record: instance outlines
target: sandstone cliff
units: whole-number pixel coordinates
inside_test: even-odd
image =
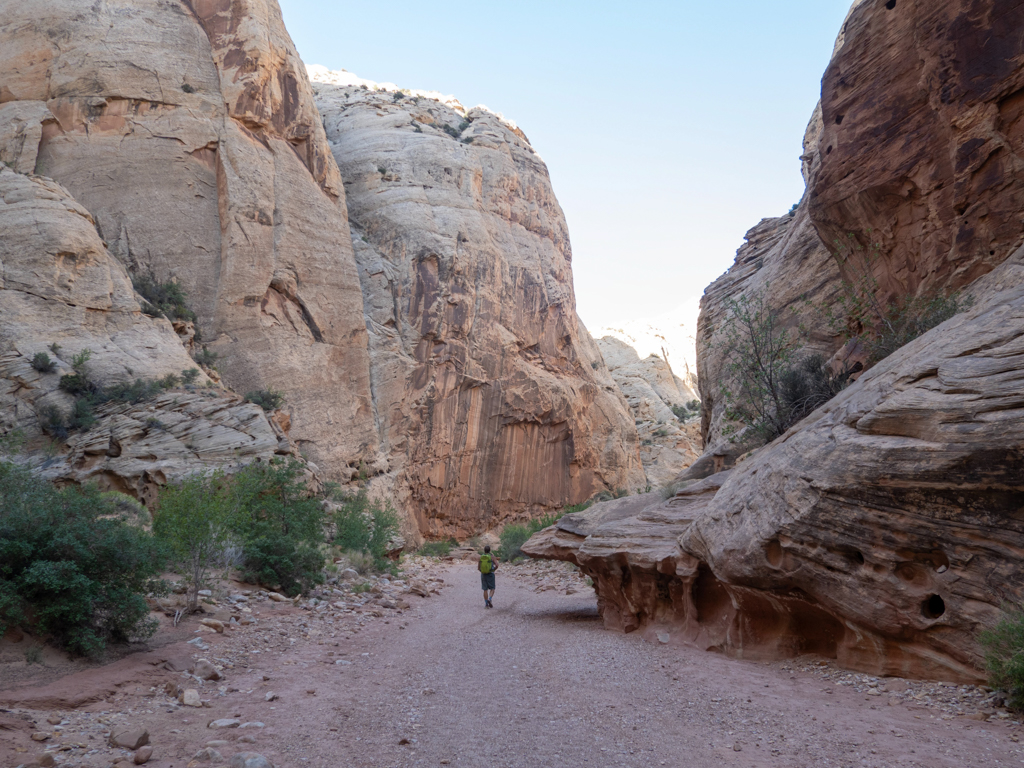
[[[5,3],[0,38],[0,118],[19,169],[51,177],[65,187],[94,218],[113,255],[132,270],[178,280],[190,296],[204,338],[220,356],[218,364],[230,384],[240,391],[272,387],[285,392],[295,440],[331,477],[347,479],[378,445],[370,396],[367,337],[340,176],[330,152],[303,67],[283,25],[276,0],[215,0],[203,3],[138,0],[43,2]]]
[[[668,632],[673,639],[753,659],[818,653],[865,671],[969,681],[982,679],[978,633],[998,620],[1001,605],[1024,600],[1024,578],[1019,567],[1024,535],[1017,518],[1024,493],[1024,428],[1021,396],[1024,362],[1024,247],[1017,247],[1024,206],[1017,184],[1014,94],[1019,90],[1021,9],[1014,2],[936,3],[855,3],[823,82],[822,111],[813,118],[804,159],[809,191],[792,219],[768,220],[751,232],[732,269],[708,290],[702,309],[699,379],[704,397],[705,436],[713,445],[722,433],[716,398],[723,384],[712,336],[724,317],[724,297],[757,289],[795,325],[806,293],[825,301],[839,286],[838,262],[853,280],[846,242],[852,232],[878,285],[880,303],[901,295],[925,295],[965,286],[977,303],[886,358],[830,402],[734,468],[694,483],[666,502],[640,497],[565,518],[523,547],[535,556],[574,560],[596,581],[602,613],[610,627]],[[824,336],[809,341],[827,351],[837,341]],[[822,243],[844,242],[830,257]]]
[[[331,146],[343,176],[370,337],[371,384],[382,453],[375,466],[429,536],[465,536],[542,509],[561,509],[607,489],[635,489],[645,484],[633,419],[589,334],[576,317],[568,231],[544,164],[519,128],[483,108],[465,110],[456,102],[379,87],[317,69],[314,87]]]
[[[665,360],[653,354],[642,360],[633,347],[615,337],[607,336],[596,341],[608,371],[627,401],[641,441],[640,455],[649,486],[660,487],[670,485],[682,470],[690,466],[700,455],[699,419],[694,415],[680,419],[672,409],[687,406],[696,399],[696,392],[676,375]]]
[[[88,376],[100,386],[177,374],[196,366],[169,321],[143,315],[124,267],[105,249],[90,214],[56,183],[0,168],[0,432],[19,431],[27,438],[34,465],[45,478],[60,482],[98,481],[102,487],[127,492],[148,502],[159,484],[191,471],[295,452],[285,434],[261,409],[220,388],[200,373],[195,386],[168,391],[145,403],[108,403],[97,410],[97,423],[86,432],[72,433],[64,447],[42,451],[49,441],[41,429],[42,414],[47,405],[68,412],[74,399],[58,388],[61,375],[72,373],[70,360],[85,349],[92,350]],[[31,365],[34,355],[48,354],[56,365],[52,372],[41,372]]]
[[[108,269],[178,281],[189,295],[198,327],[228,385],[239,392],[267,388],[283,391],[290,436],[328,478],[347,482],[365,473],[430,535],[470,535],[509,519],[582,501],[600,490],[644,486],[636,431],[624,400],[600,362],[600,353],[575,315],[568,233],[543,164],[519,129],[484,110],[466,111],[454,100],[395,103],[393,93],[351,93],[317,108],[308,76],[284,27],[276,0],[45,2],[7,3],[0,35],[0,160],[22,173],[51,177],[100,234],[89,247],[117,260]],[[275,451],[284,433],[249,407],[233,402],[207,415],[218,424],[255,421],[252,455]],[[66,349],[97,348],[110,335],[104,328],[95,339],[87,314],[78,333],[70,320],[63,325]],[[180,345],[132,369],[148,377],[165,365],[180,372],[185,351]],[[158,440],[148,453],[156,464],[178,461],[175,447]],[[96,375],[116,375],[118,355],[96,355]],[[40,344],[55,319],[49,315],[25,322],[41,330],[31,343]],[[101,431],[80,437],[90,457],[102,440]],[[471,122],[461,143],[440,129],[459,126]],[[344,167],[349,202],[335,156]],[[360,227],[349,228],[350,208]]]

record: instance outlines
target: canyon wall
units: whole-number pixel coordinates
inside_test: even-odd
[[[362,297],[348,229],[342,181],[328,147],[303,66],[287,34],[275,0],[215,0],[191,3],[154,0],[114,0],[100,4],[79,0],[58,3],[34,0],[4,4],[0,43],[0,109],[18,114],[20,144],[30,145],[36,161],[22,154],[18,168],[55,179],[91,214],[111,253],[134,272],[179,281],[187,292],[204,339],[219,356],[218,368],[239,392],[272,387],[285,393],[293,438],[330,478],[349,479],[362,459],[372,457],[378,442],[373,420]]]
[[[544,166],[520,129],[483,109],[467,111],[452,99],[396,100],[393,93],[322,94],[323,116],[275,0],[113,0],[103,3],[4,2],[0,44],[0,158],[24,189],[50,190],[73,215],[42,240],[26,229],[52,209],[6,218],[7,231],[36,250],[23,256],[90,298],[70,314],[55,301],[29,306],[17,291],[0,294],[4,315],[20,318],[4,339],[12,409],[4,421],[39,436],[39,411],[52,401],[71,405],[57,389],[58,376],[31,374],[31,355],[57,341],[69,354],[91,348],[90,374],[104,385],[132,376],[154,378],[188,368],[197,340],[215,354],[222,381],[238,392],[273,388],[286,396],[283,411],[270,418],[218,387],[219,412],[206,391],[169,398],[165,405],[192,411],[180,423],[239,429],[238,438],[210,448],[193,434],[178,442],[202,455],[183,457],[159,427],[143,436],[148,458],[129,471],[127,443],[108,422],[70,437],[55,459],[76,468],[58,473],[67,482],[96,477],[146,497],[162,480],[197,466],[300,449],[326,479],[348,482],[369,478],[372,492],[393,499],[422,535],[464,536],[588,499],[598,491],[645,486],[634,421],[596,346],[576,317],[568,231]],[[175,280],[185,289],[198,320],[180,339],[169,323],[142,316],[129,276],[152,275],[159,281]],[[170,424],[178,419],[141,410],[142,423]],[[61,250],[62,237],[80,248]],[[101,285],[96,270],[114,276]],[[442,131],[463,131],[463,142]]]
[[[841,394],[733,468],[691,483],[667,501],[645,497],[598,505],[540,533],[523,548],[532,555],[575,561],[594,579],[606,624],[758,660],[810,653],[836,658],[847,667],[871,672],[966,681],[983,680],[979,632],[997,622],[1003,605],[1024,601],[1024,576],[1019,566],[1024,540],[1019,514],[1024,502],[1024,273],[1015,104],[1024,52],[1020,3],[976,0],[938,4],[898,0],[853,5],[823,83],[821,110],[811,122],[803,161],[809,190],[790,219],[767,220],[751,231],[734,267],[708,290],[702,305],[699,354],[705,433],[711,451],[695,467],[704,473],[728,466],[741,448],[720,447],[722,461],[712,462],[723,424],[716,400],[727,383],[713,338],[727,315],[726,297],[758,290],[791,328],[806,317],[804,296],[823,302],[867,272],[879,302],[964,288],[975,305],[911,342],[871,368]],[[810,337],[808,349],[834,350],[838,339]]]
[[[458,102],[359,84],[331,83],[348,73],[319,72],[314,87],[332,151],[342,173],[369,329],[371,383],[382,452],[373,468],[415,514],[421,530],[429,536],[465,536],[541,510],[561,509],[607,489],[637,489],[645,484],[632,417],[595,344],[576,316],[568,230],[545,166],[520,129],[483,108],[464,110]]]

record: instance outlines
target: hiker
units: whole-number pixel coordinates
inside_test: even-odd
[[[497,559],[491,552],[491,546],[485,546],[483,555],[481,555],[478,566],[481,574],[481,580],[485,603],[485,608],[494,608],[491,600],[495,591],[495,573],[498,564]]]

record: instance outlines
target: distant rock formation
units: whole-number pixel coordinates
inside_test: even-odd
[[[607,336],[596,341],[609,372],[627,400],[641,441],[640,455],[649,485],[653,487],[662,487],[671,484],[680,472],[691,465],[700,455],[699,421],[696,416],[680,418],[672,408],[683,409],[697,399],[695,391],[679,378],[661,357],[651,355],[642,360],[633,347],[613,336]]]
[[[732,270],[710,287],[703,302],[698,353],[706,438],[712,450],[696,464],[720,469],[736,459],[711,462],[721,431],[722,362],[711,341],[725,318],[727,297],[758,290],[792,327],[801,320],[806,296],[823,303],[841,287],[839,261],[847,271],[849,233],[870,255],[878,302],[964,287],[977,303],[884,359],[826,405],[729,470],[692,482],[667,502],[644,496],[599,504],[538,534],[523,549],[530,555],[575,561],[594,579],[606,624],[628,631],[668,632],[674,640],[753,659],[816,653],[870,673],[977,682],[983,679],[978,633],[997,622],[1002,605],[1024,602],[1024,530],[1019,519],[1024,490],[1024,252],[1019,240],[1024,209],[1016,166],[1020,142],[1016,109],[1024,52],[1024,8],[997,0],[938,4],[903,0],[895,3],[854,3],[823,84],[821,113],[813,118],[803,159],[810,190],[792,218],[767,220],[752,231]],[[812,335],[807,348],[828,352],[838,340]]]
[[[601,362],[600,353],[575,313],[568,231],[544,164],[519,128],[481,107],[465,111],[458,102],[360,84],[338,85],[347,74],[314,69],[314,88],[332,151],[343,176],[370,337],[371,382],[382,453],[375,466],[428,536],[466,536],[542,509],[561,509],[608,489],[636,489],[645,486],[635,426],[620,392]]]

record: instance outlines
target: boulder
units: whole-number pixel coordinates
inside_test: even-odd
[[[216,681],[222,679],[222,675],[211,662],[205,659],[199,659],[195,664],[191,673],[202,680]]]
[[[137,765],[142,765],[148,762],[151,758],[153,754],[153,746],[146,745],[139,748],[135,753],[133,757],[133,762]]]
[[[127,729],[129,730],[112,731],[108,740],[110,745],[134,751],[150,743],[148,730],[142,729]]]

